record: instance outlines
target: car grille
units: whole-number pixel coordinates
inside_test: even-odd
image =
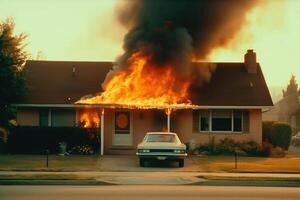
[[[174,149],[150,149],[150,152],[174,152]]]

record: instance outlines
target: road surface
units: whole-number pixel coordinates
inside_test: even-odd
[[[92,200],[118,200],[122,199],[135,200],[183,200],[201,199],[210,200],[216,199],[229,200],[272,200],[281,200],[300,199],[300,188],[290,187],[283,188],[277,187],[242,187],[220,186],[156,186],[152,185],[136,186],[124,186],[118,185],[120,186],[0,186],[0,200],[37,200],[41,199],[46,200],[83,200],[81,199]]]

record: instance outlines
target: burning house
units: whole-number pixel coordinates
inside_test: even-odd
[[[230,138],[239,141],[247,141],[251,140],[262,143],[262,109],[267,108],[273,105],[270,95],[259,64],[255,62],[255,54],[250,50],[245,56],[245,63],[193,63],[195,69],[212,66],[214,71],[209,82],[204,83],[200,86],[191,84],[188,89],[189,101],[175,101],[170,104],[164,100],[164,96],[157,96],[163,100],[148,99],[144,102],[133,104],[134,100],[125,104],[106,102],[98,102],[98,98],[102,98],[103,91],[99,96],[87,95],[99,92],[99,84],[103,82],[107,74],[113,67],[113,63],[101,62],[27,61],[26,74],[29,87],[27,94],[17,106],[17,121],[20,126],[48,126],[52,127],[71,126],[78,126],[81,122],[86,127],[91,127],[93,123],[100,130],[103,152],[109,154],[129,154],[134,152],[137,144],[141,141],[146,132],[169,130],[177,133],[183,142],[194,140],[199,143],[208,143],[210,136],[215,136],[216,141],[226,138]],[[159,90],[159,86],[153,85],[145,85],[149,88],[149,92]],[[129,88],[123,95],[133,96]],[[182,95],[179,99],[186,96]]]
[[[199,60],[205,60],[214,48],[223,47],[229,42],[242,27],[247,11],[254,7],[255,3],[251,1],[198,1],[194,0],[188,1],[151,1],[129,1],[119,12],[120,22],[130,31],[125,35],[123,47],[124,52],[114,63],[102,62],[68,62],[46,61],[27,61],[26,66],[29,90],[23,101],[16,105],[18,109],[17,118],[19,125],[76,126],[82,122],[86,128],[93,124],[101,130],[101,152],[110,154],[129,153],[135,152],[136,145],[148,131],[159,131],[166,130],[176,132],[183,142],[194,140],[200,143],[206,143],[211,136],[215,136],[216,140],[230,138],[241,141],[253,140],[261,144],[262,137],[262,109],[273,105],[260,65],[256,61],[256,53],[252,50],[248,50],[242,63],[225,63],[199,62]]]

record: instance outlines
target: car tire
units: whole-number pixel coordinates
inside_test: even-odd
[[[140,165],[140,167],[145,167],[145,160],[144,159],[140,159],[139,161]]]
[[[184,167],[184,159],[179,159],[181,160],[178,160],[179,167]]]

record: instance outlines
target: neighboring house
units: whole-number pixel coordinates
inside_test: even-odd
[[[292,129],[294,134],[298,132],[300,132],[300,104],[291,106],[291,104],[283,98],[275,104],[273,108],[263,110],[263,121],[280,121],[289,123]]]
[[[294,111],[291,116],[291,119],[290,123],[294,133],[296,133],[300,132],[300,107]]]
[[[167,116],[164,110],[151,109],[147,110],[113,108],[103,105],[87,106],[74,104],[77,100],[86,95],[93,95],[101,91],[101,85],[106,75],[112,67],[113,63],[109,62],[80,62],[40,61],[26,61],[26,76],[29,89],[21,103],[15,104],[17,108],[17,121],[20,126],[77,126],[83,113],[90,111],[98,112],[101,119],[102,153],[109,154],[133,154],[137,145],[148,131],[160,131],[167,127]],[[262,143],[262,109],[270,108],[273,104],[260,66],[256,61],[256,55],[252,50],[248,50],[244,63],[214,63],[216,67],[209,83],[204,84],[200,87],[192,86],[191,90],[193,92],[190,99],[192,103],[198,105],[198,109],[182,109],[173,112],[170,118],[170,130],[177,133],[181,140],[186,143],[193,140],[199,143],[207,143],[212,135],[216,141],[226,138],[231,138],[238,141],[247,141],[252,140]],[[194,63],[195,67],[201,67],[204,63]]]

